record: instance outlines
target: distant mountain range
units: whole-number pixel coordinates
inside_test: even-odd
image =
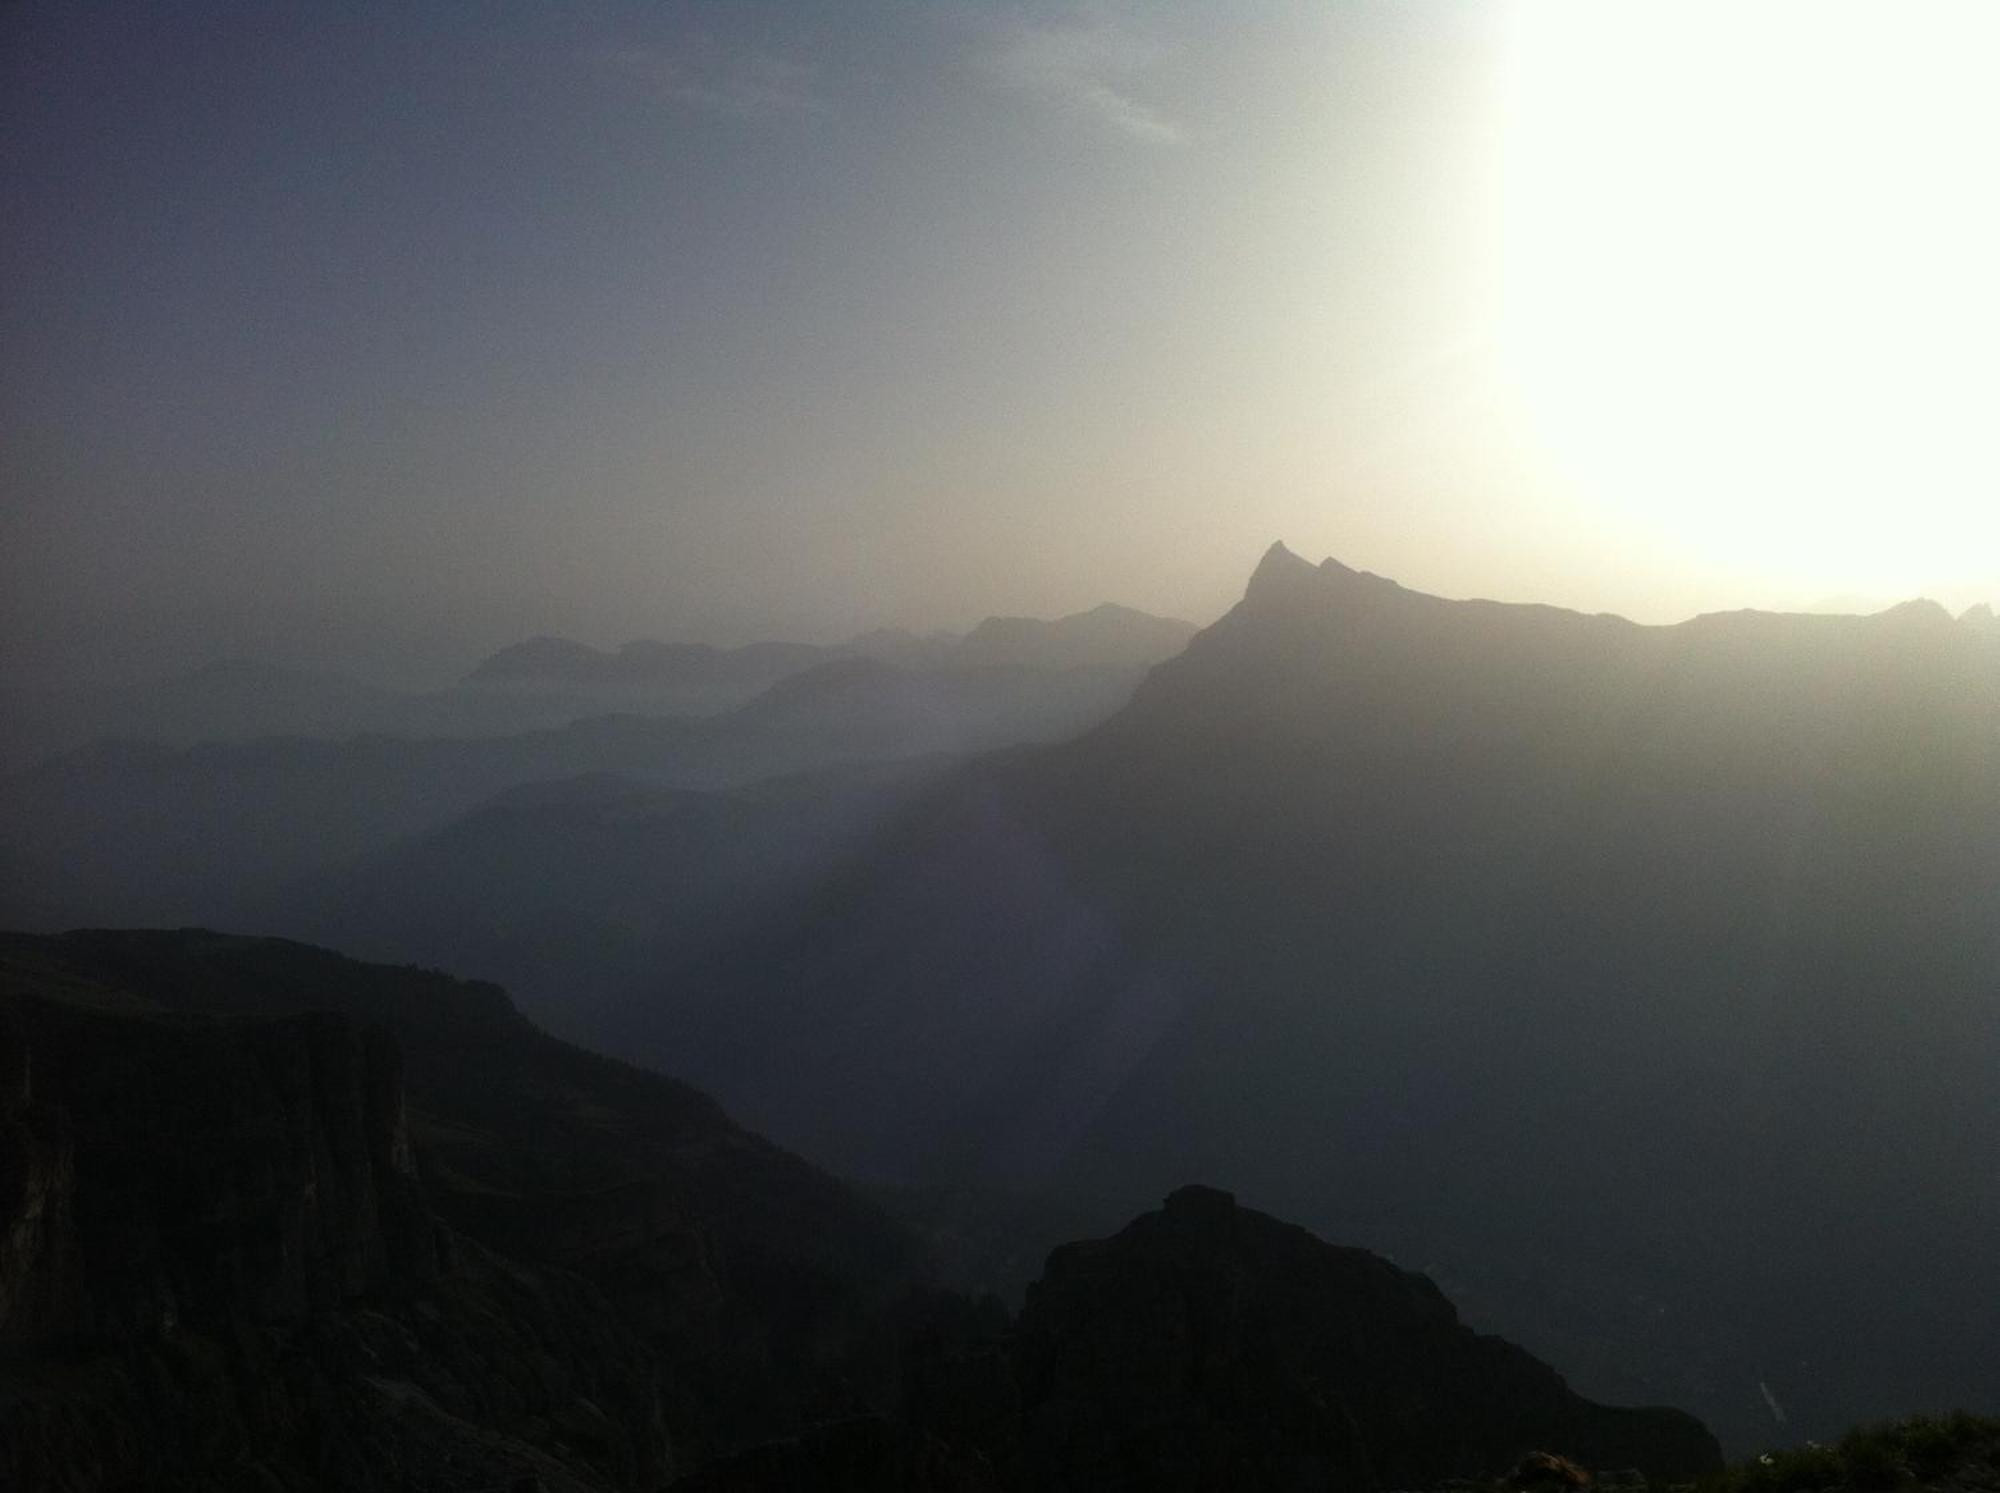
[[[0,782],[0,919],[50,929],[77,923],[203,923],[266,929],[275,889],[442,828],[496,794],[539,781],[612,773],[655,788],[713,789],[840,764],[910,760],[1068,737],[1104,718],[1126,700],[1150,661],[1184,635],[1186,626],[1111,607],[1052,623],[1007,622],[965,662],[917,670],[859,656],[825,657],[780,646],[695,657],[751,657],[760,670],[775,658],[808,663],[729,711],[697,718],[634,712],[579,714],[558,726],[491,735],[305,734],[182,744],[118,740],[79,749]],[[565,716],[608,704],[569,679],[545,692],[467,686],[466,700],[518,699]],[[294,697],[255,671],[231,677],[268,701]],[[633,646],[611,658],[682,659],[681,651]],[[552,656],[574,660],[576,645],[560,645]]]
[[[1498,1474],[1537,1449],[1674,1481],[1719,1470],[1715,1441],[1686,1414],[1595,1406],[1518,1347],[1468,1331],[1431,1282],[1191,1187],[1110,1238],[1056,1251],[1021,1312],[929,1288],[918,1236],[840,1183],[742,1130],[693,1089],[556,1042],[522,1019],[499,990],[284,943],[187,931],[0,938],[0,1485],[57,1492],[143,1487],[610,1491],[900,1489],[923,1493],[1401,1487]]]
[[[795,1427],[865,1379],[880,1313],[922,1279],[921,1251],[908,1231],[834,1180],[734,1126],[712,1101],[680,1084],[559,1044],[522,1020],[497,988],[350,961],[298,945],[183,932],[0,938],[1,1241],[0,1485],[25,1489],[222,1486],[479,1489],[539,1476],[547,1489],[652,1488],[716,1455]]]
[[[223,660],[153,684],[122,690],[0,688],[0,773],[24,770],[47,758],[107,738],[185,745],[290,735],[332,739],[359,734],[472,737],[555,729],[606,712],[683,716],[724,713],[788,678],[829,663],[860,658],[923,673],[974,670],[1141,670],[1180,651],[1194,625],[1108,605],[1062,619],[990,618],[966,635],[881,629],[832,646],[766,641],[736,648],[640,640],[610,652],[561,638],[539,637],[499,650],[449,688],[417,692],[387,690],[338,673],[291,668],[250,660]]]
[[[921,636],[902,629],[881,629],[833,646],[762,642],[736,648],[636,640],[610,652],[561,638],[539,637],[501,650],[470,671],[467,682],[726,689],[754,693],[817,664],[844,658],[868,659],[916,670],[994,668],[1020,669],[1143,668],[1176,654],[1196,630],[1195,625],[1106,603],[1095,609],[1050,621],[1023,617],[991,617],[963,636],[943,631]]]
[[[1989,1140],[2000,1123],[2000,639],[1987,619],[1916,602],[1870,618],[1727,614],[1660,628],[1545,608],[1441,600],[1275,547],[1237,608],[1150,675],[1127,707],[1077,740],[977,761],[924,790],[885,831],[732,949],[694,959],[600,1017],[591,1040],[689,1074],[759,1126],[850,1173],[911,1181],[982,1179],[1127,1211],[1190,1173],[1213,1178],[1315,1226],[1438,1270],[1481,1318],[1573,1366],[1597,1394],[1688,1402],[1741,1446],[1784,1423],[1812,1434],[1912,1407],[2000,1403],[2000,1310],[1989,1287],[2000,1200]],[[1858,1313],[1868,1352],[1844,1349]]]
[[[636,641],[610,652],[559,637],[541,636],[504,648],[483,661],[465,677],[473,684],[532,682],[586,685],[655,685],[734,688],[754,692],[825,660],[828,650],[805,644],[761,643],[726,649],[703,644]]]

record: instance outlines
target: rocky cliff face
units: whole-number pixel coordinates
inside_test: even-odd
[[[113,1338],[237,1312],[261,1321],[303,1314],[362,1295],[388,1278],[429,1279],[436,1271],[437,1237],[417,1193],[396,1051],[385,1035],[321,1014],[242,1024],[134,1017],[30,1001],[15,1003],[12,1025],[31,1089],[26,1111],[63,1138],[43,1192],[23,1194],[18,1225],[42,1236],[13,1282],[19,1295],[1,1328]]]
[[[860,1406],[867,1316],[912,1255],[897,1228],[831,1179],[736,1128],[699,1093],[556,1043],[519,1018],[499,991],[278,943],[189,933],[0,940],[0,1486],[61,1490],[155,1487],[487,1489],[534,1477],[547,1489],[650,1488],[718,1454]]]
[[[0,1486],[57,1490],[126,1487],[481,1487],[532,1474],[558,1487],[622,1486],[670,1467],[651,1360],[585,1282],[513,1269],[446,1227],[427,1205],[410,1145],[396,1048],[385,1033],[324,1012],[248,1022],[101,1009],[12,994],[5,997],[6,1171],[0,1182]]]

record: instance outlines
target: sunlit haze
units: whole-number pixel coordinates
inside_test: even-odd
[[[1547,457],[1542,476],[1569,489],[1606,536],[1623,532],[1676,568],[1737,577],[1747,596],[1801,596],[1815,589],[1890,596],[1959,590],[1991,575],[2000,549],[2000,453],[1992,413],[2000,407],[2000,206],[1982,182],[2000,126],[1991,68],[2000,51],[2000,11],[1980,3],[1895,7],[1841,3],[1610,5],[1582,2],[1522,6],[1510,26],[1503,109],[1500,371],[1518,397],[1523,426]]]
[[[1999,222],[1990,185],[2000,18],[1987,4],[1043,4],[314,6],[210,3],[165,7],[17,4],[0,16],[4,509],[0,671],[125,677],[240,653],[428,678],[520,636],[829,639],[875,625],[963,626],[989,613],[1064,614],[1111,600],[1205,623],[1229,605],[1272,538],[1447,595],[1536,600],[1666,622],[1711,608],[2000,599]]]

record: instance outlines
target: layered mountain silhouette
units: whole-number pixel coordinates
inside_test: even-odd
[[[736,687],[748,695],[817,664],[845,658],[866,659],[911,669],[1007,669],[1144,668],[1175,654],[1197,630],[1192,624],[1108,603],[1091,610],[1052,620],[992,616],[963,636],[945,632],[918,635],[904,629],[880,629],[832,646],[762,642],[732,649],[638,640],[610,652],[558,637],[539,637],[505,648],[477,665],[466,678],[474,683],[518,682]]]
[[[336,672],[289,668],[249,659],[224,659],[148,685],[124,688],[0,687],[0,772],[22,771],[49,757],[107,736],[181,743],[286,734],[325,735],[379,727],[413,699]]]
[[[1473,1321],[1557,1362],[1595,1399],[1689,1405],[1737,1448],[1836,1432],[1858,1419],[2000,1401],[1989,1268],[2000,1203],[1987,1137],[2000,1129],[1994,971],[2000,968],[2000,637],[1988,616],[1911,603],[1868,618],[1734,613],[1660,629],[1548,608],[1446,601],[1273,547],[1237,608],[1147,675],[1130,665],[903,667],[860,656],[821,661],[714,718],[595,717],[546,731],[458,740],[387,738],[97,747],[9,780],[0,794],[0,915],[19,924],[221,921],[509,979],[566,1036],[694,1081],[782,1145],[893,1192],[958,1283],[1020,1284],[1048,1245],[1115,1226],[1193,1176],[1436,1277]],[[854,1431],[851,1452],[923,1459],[896,1424]],[[1034,627],[993,626],[1018,660],[1054,646]]]
[[[79,923],[207,923],[267,930],[270,889],[442,828],[495,795],[523,784],[594,774],[619,774],[654,787],[717,788],[838,764],[909,759],[1067,737],[1101,720],[1128,698],[1144,668],[1131,660],[1165,644],[1181,627],[1137,614],[1089,615],[1080,647],[1040,645],[1035,663],[992,662],[916,672],[872,658],[837,658],[794,672],[736,709],[705,717],[664,717],[630,712],[591,715],[558,727],[498,735],[289,737],[181,744],[125,741],[100,742],[0,782],[0,915],[15,925],[52,928]],[[1068,623],[1037,624],[1066,639]],[[1123,661],[1088,663],[1091,652]]]
[[[1147,678],[1127,708],[1074,742],[981,760],[928,790],[885,835],[733,950],[667,973],[596,1039],[688,1073],[754,1122],[845,1171],[903,1180],[981,1179],[1095,1201],[1115,1217],[1193,1173],[1216,1179],[1318,1228],[1441,1272],[1478,1316],[1573,1367],[1593,1393],[1688,1402],[1745,1446],[1782,1424],[1831,1431],[1860,1417],[2000,1399],[1990,1261],[2000,1202],[1986,1137],[2000,1131],[1995,970],[2000,968],[2000,648],[1989,630],[1920,602],[1869,618],[1728,614],[1661,628],[1540,607],[1442,600],[1274,547],[1233,611]],[[1847,1350],[1859,1313],[1870,1352]]]
[[[946,658],[951,666],[962,668],[1145,668],[1176,655],[1198,629],[1183,621],[1155,616],[1113,604],[1104,604],[1090,611],[1051,621],[1020,617],[988,617],[954,646]]]
[[[677,644],[642,640],[628,643],[612,652],[558,637],[541,636],[504,648],[477,665],[466,677],[471,683],[556,682],[587,685],[613,684],[735,688],[750,694],[825,660],[825,651],[808,644],[760,643],[730,649],[695,643]]]
[[[915,1237],[842,1185],[740,1129],[698,1092],[554,1041],[520,1018],[497,988],[350,960],[296,944],[187,931],[0,938],[0,1481],[20,1488],[217,1487],[388,1489],[906,1488],[911,1489],[1371,1488],[1498,1472],[1536,1448],[1676,1479],[1718,1467],[1714,1440],[1685,1414],[1590,1405],[1520,1349],[1467,1331],[1431,1283],[1191,1187],[1109,1240],[1058,1250],[1022,1312],[925,1289]]]
[[[180,746],[286,736],[338,739],[364,733],[427,737],[476,737],[553,730],[608,712],[664,716],[712,715],[735,709],[782,681],[825,664],[863,659],[918,673],[989,671],[1124,671],[1126,687],[1146,667],[1176,653],[1195,630],[1191,624],[1110,605],[1062,619],[990,618],[967,636],[882,628],[833,645],[767,641],[731,648],[640,639],[608,651],[559,637],[537,637],[500,649],[445,689],[388,690],[336,672],[288,667],[251,659],[225,659],[152,683],[122,688],[0,686],[0,774],[15,773],[106,738]]]

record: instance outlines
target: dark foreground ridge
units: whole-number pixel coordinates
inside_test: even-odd
[[[298,944],[186,932],[0,936],[0,1487],[68,1492],[147,1488],[540,1490],[1389,1488],[1498,1474],[1533,1449],[1677,1479],[1719,1467],[1714,1440],[1677,1411],[1605,1409],[1574,1396],[1555,1372],[1512,1345],[1468,1331],[1430,1281],[1242,1207],[1215,1190],[1187,1187],[1110,1239],[1059,1248],[1021,1311],[930,1289],[914,1237],[844,1185],[740,1129],[699,1092],[557,1042],[520,1017],[498,989],[421,971],[362,964]]]
[[[1716,1440],[1694,1418],[1673,1410],[1606,1408],[1577,1397],[1554,1370],[1508,1342],[1468,1330],[1433,1283],[1365,1251],[1334,1246],[1206,1187],[1185,1187],[1109,1240],[1063,1246],[1052,1255],[1022,1314],[1018,1351],[1028,1449],[1026,1486],[1045,1488],[1366,1488],[1428,1486],[1446,1478],[1492,1476],[1536,1449],[1559,1452],[1591,1468],[1636,1467],[1658,1480],[1690,1479],[1721,1466]]]

